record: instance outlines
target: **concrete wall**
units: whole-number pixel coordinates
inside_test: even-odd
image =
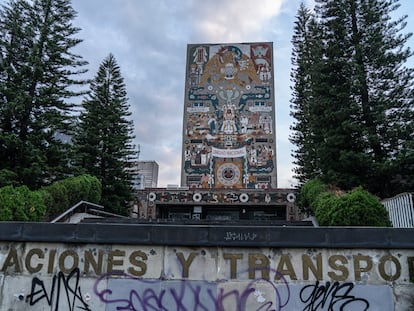
[[[324,228],[215,227],[122,225],[1,223],[0,228],[0,310],[229,310],[414,310],[414,230],[410,229]]]

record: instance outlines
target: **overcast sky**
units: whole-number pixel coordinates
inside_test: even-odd
[[[103,59],[110,53],[114,54],[120,66],[126,84],[135,130],[136,142],[141,147],[140,160],[155,160],[159,165],[158,187],[180,183],[182,129],[184,98],[185,63],[187,43],[230,43],[271,41],[274,45],[277,159],[279,188],[288,188],[297,184],[292,177],[293,160],[291,156],[293,147],[289,142],[289,128],[293,121],[289,115],[289,102],[291,97],[290,76],[291,40],[295,17],[301,0],[142,0],[72,0],[73,7],[79,13],[73,25],[81,28],[78,37],[84,40],[77,48],[76,52],[89,62],[89,77],[93,77]],[[401,6],[397,12],[398,16],[409,14],[408,24],[404,32],[414,32],[414,0],[400,0]],[[304,3],[311,7],[313,1],[305,0]],[[414,39],[409,44],[413,49]]]

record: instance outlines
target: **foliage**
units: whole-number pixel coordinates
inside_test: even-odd
[[[0,221],[38,221],[42,220],[46,209],[42,194],[36,191],[30,191],[27,186],[14,187],[12,186],[7,186],[0,188]]]
[[[318,196],[316,204],[315,215],[318,221],[321,226],[369,226],[388,227],[391,225],[385,207],[372,195],[360,187],[358,187],[349,192],[340,195],[329,192],[324,192]]]
[[[76,15],[70,4],[70,0],[38,0],[32,1],[16,0],[10,1],[0,9],[0,146],[0,169],[6,169],[17,173],[19,184],[23,184],[32,189],[37,189],[42,186],[63,178],[68,172],[68,156],[70,147],[65,138],[71,131],[74,104],[69,102],[70,98],[80,94],[76,87],[85,83],[78,77],[85,71],[82,66],[86,64],[81,57],[71,52],[81,41],[74,36],[80,31],[71,23]]]
[[[321,45],[319,41],[320,32],[314,16],[302,3],[300,6],[294,28],[294,34],[292,40],[293,47],[292,58],[292,63],[295,69],[290,76],[293,83],[292,91],[293,95],[291,101],[291,116],[295,119],[295,123],[291,127],[292,133],[289,140],[296,146],[293,154],[295,158],[294,164],[296,164],[294,171],[300,182],[303,183],[310,179],[317,178],[319,174],[319,167],[317,151],[314,147],[316,145],[315,136],[312,129],[312,116],[311,111],[314,94],[313,89],[313,80],[317,73],[314,69],[316,66],[315,62],[322,57]]]
[[[80,176],[72,177],[65,179],[57,184],[61,185],[66,188],[69,205],[72,206],[77,203],[83,200],[88,201],[94,203],[99,203],[101,196],[101,188],[99,180],[96,177],[86,174]]]
[[[10,170],[6,169],[1,169],[0,172],[0,187],[3,187],[9,185],[17,186],[18,184],[18,175],[14,172]]]
[[[102,184],[102,198],[101,202],[107,210],[117,213],[126,214],[128,202],[132,200],[132,190],[131,183],[132,177],[130,172],[131,160],[136,156],[131,143],[133,138],[133,122],[127,119],[130,115],[125,86],[121,73],[114,56],[110,54],[101,64],[95,77],[90,85],[90,93],[83,103],[84,110],[80,117],[80,123],[74,139],[74,143],[77,157],[74,164],[79,171],[96,176]]]
[[[62,183],[58,182],[41,189],[49,193],[47,204],[48,202],[46,217],[49,219],[51,219],[62,213],[70,207],[67,189]]]
[[[93,203],[99,203],[101,196],[101,186],[99,181],[96,177],[85,174],[77,177],[71,177],[41,189],[45,203],[47,207],[46,216],[50,219],[55,217],[62,213],[72,206],[81,201],[87,201]]]
[[[300,189],[298,199],[298,205],[302,208],[306,210],[309,208],[311,213],[314,214],[316,209],[315,205],[317,201],[318,197],[318,196],[327,191],[327,186],[323,182],[318,179],[314,179],[305,183]]]
[[[391,21],[391,13],[398,8],[398,0],[385,1],[379,0],[364,2],[345,0],[316,0],[315,10],[313,14],[302,5],[298,11],[294,35],[292,39],[293,46],[292,61],[293,66],[292,77],[293,84],[292,115],[295,119],[292,129],[293,133],[290,138],[297,148],[294,152],[297,179],[302,183],[317,177],[327,184],[332,184],[342,189],[349,190],[361,185],[378,196],[387,197],[402,191],[412,190],[414,167],[410,161],[414,156],[413,134],[414,130],[414,92],[413,87],[414,70],[404,66],[406,61],[412,54],[409,48],[404,47],[411,34],[404,35],[400,33],[405,26],[406,15],[395,21]]]
[[[69,178],[53,184],[36,191],[32,191],[26,186],[15,187],[10,185],[0,188],[0,221],[34,221],[47,220],[55,217],[80,201],[86,201],[94,203],[99,203],[101,196],[101,186],[99,180],[95,177],[86,174],[79,176]]]

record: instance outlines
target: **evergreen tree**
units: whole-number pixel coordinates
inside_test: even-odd
[[[312,55],[313,69],[310,104],[306,104],[307,110],[303,109],[305,101],[294,93],[293,102],[297,102],[294,117],[298,120],[304,116],[311,121],[307,130],[312,133],[311,147],[318,162],[317,169],[306,161],[297,162],[300,170],[315,172],[326,183],[333,184],[345,190],[361,185],[371,192],[384,197],[406,190],[409,186],[408,177],[413,175],[413,165],[407,159],[413,158],[413,70],[406,68],[404,64],[411,53],[404,45],[411,34],[405,35],[399,34],[405,25],[405,17],[392,22],[390,15],[398,6],[397,0],[374,0],[370,1],[348,0],[316,0],[317,4],[315,11],[320,31],[320,42],[323,52],[322,57]],[[304,129],[296,127],[295,136],[302,135]],[[302,144],[305,152],[309,152],[306,145]],[[308,174],[304,177],[313,178],[312,174]],[[305,136],[304,140],[309,141]]]
[[[295,123],[290,127],[293,132],[290,137],[290,141],[297,146],[292,155],[296,158],[294,164],[298,165],[294,170],[296,178],[302,183],[319,175],[318,168],[318,159],[314,145],[315,136],[311,125],[312,121],[312,117],[310,111],[314,97],[312,89],[312,77],[315,71],[315,63],[320,60],[321,50],[318,30],[318,26],[314,18],[309,9],[302,3],[298,11],[297,19],[295,23],[294,34],[292,40],[293,47],[292,58],[293,69],[291,74],[293,97],[291,101],[291,114],[295,119]]]
[[[127,119],[130,115],[126,89],[121,73],[114,56],[110,54],[101,64],[97,73],[90,85],[90,93],[83,103],[84,110],[81,114],[79,127],[74,138],[75,148],[77,152],[76,166],[85,172],[97,177],[102,184],[102,204],[109,210],[117,213],[126,214],[128,204],[133,198],[131,183],[132,179],[130,167],[135,154],[132,144],[133,137],[133,122]]]
[[[84,82],[78,79],[79,74],[85,72],[82,66],[86,64],[81,57],[72,53],[72,49],[82,41],[74,37],[80,29],[73,26],[72,22],[76,15],[68,0],[11,0],[7,5],[2,7],[0,13],[0,169],[5,169],[16,173],[20,183],[35,188],[61,178],[68,172],[68,144],[59,139],[59,135],[70,134],[72,119],[73,104],[69,102],[71,97],[78,95],[73,86],[80,85]]]

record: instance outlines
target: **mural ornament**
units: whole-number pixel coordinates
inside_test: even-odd
[[[296,197],[294,193],[289,193],[286,198],[287,198],[287,201],[291,203],[295,202],[296,198]]]
[[[247,201],[248,203],[249,197],[247,193],[246,193],[242,193],[239,197],[240,202],[246,203]]]
[[[200,202],[202,198],[202,197],[201,193],[194,193],[193,198],[194,201],[196,202]]]
[[[156,194],[153,192],[149,193],[149,197],[148,195],[149,201],[151,201],[152,202],[156,200]]]

